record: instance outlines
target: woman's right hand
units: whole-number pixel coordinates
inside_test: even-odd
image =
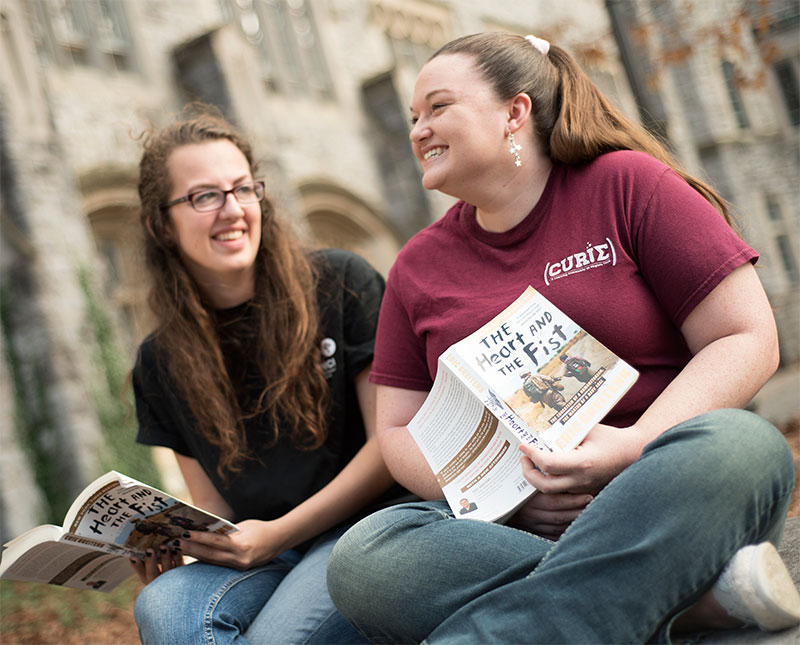
[[[167,571],[184,565],[183,552],[170,541],[160,545],[157,551],[151,548],[146,549],[146,555],[142,558],[131,557],[131,563],[132,567],[141,581],[145,584],[150,583],[163,573]]]
[[[524,455],[521,459],[523,475],[538,491],[512,518],[509,524],[549,539],[556,540],[589,503],[612,479],[626,468],[640,456],[645,439],[634,426],[621,429],[598,423],[587,435],[579,446],[572,450],[564,452],[548,452],[532,445],[522,444],[520,449]]]
[[[186,554],[201,561],[216,565],[245,570],[267,563],[287,549],[295,546],[291,531],[285,527],[284,521],[280,519],[267,521],[253,520],[245,520],[237,524],[239,531],[224,535],[209,532],[187,531],[180,541],[181,547]]]

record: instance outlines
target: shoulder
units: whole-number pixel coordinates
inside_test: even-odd
[[[155,332],[146,337],[139,347],[137,353],[136,360],[131,373],[132,378],[135,388],[141,388],[148,390],[161,387],[170,383],[170,379],[163,350],[159,346]]]
[[[671,167],[643,152],[626,150],[607,152],[589,162],[582,164],[567,166],[564,173],[568,182],[585,182],[593,186],[597,185],[606,187],[619,186],[654,187],[665,174],[674,174]]]
[[[368,261],[355,253],[342,249],[329,248],[313,251],[310,255],[310,259],[318,270],[321,290],[333,288],[337,285],[344,288],[359,290],[374,284],[382,291],[384,283],[383,277]]]
[[[606,153],[601,155],[594,160],[586,164],[587,168],[595,172],[626,174],[645,173],[661,174],[666,171],[671,170],[669,166],[646,153],[632,150],[620,150]]]
[[[134,367],[134,372],[146,370],[151,370],[155,368],[158,362],[157,358],[159,351],[157,345],[155,334],[150,334],[141,343],[137,351],[137,355]]]
[[[611,200],[616,204],[625,204],[627,208],[643,210],[653,195],[659,192],[674,190],[681,194],[687,189],[691,190],[690,186],[666,164],[643,152],[626,150],[605,153],[588,163],[568,166],[563,169],[561,191],[572,199],[601,199]]]

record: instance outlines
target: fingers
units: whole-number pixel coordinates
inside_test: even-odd
[[[144,564],[143,559],[137,558],[139,557],[131,556],[130,561],[131,565],[141,582],[145,583],[146,585],[149,581],[146,579],[144,571]]]
[[[580,457],[575,451],[555,452],[548,451],[531,444],[523,444],[520,445],[520,451],[537,467],[544,473],[551,475],[569,473],[580,461]]]
[[[541,466],[535,463],[527,456],[523,455],[521,458],[521,463],[523,476],[539,491],[550,494],[564,493],[570,491],[580,491],[581,489],[575,476],[571,474],[559,474],[546,470]]]
[[[176,541],[161,544],[157,549],[148,548],[143,557],[130,557],[131,565],[140,580],[145,584],[150,583],[163,573],[184,564],[182,551]]]
[[[545,494],[539,493],[532,497],[529,501],[523,508],[529,511],[551,512],[551,513],[579,511],[583,510],[593,499],[592,495],[580,493]]]
[[[176,540],[180,546],[182,553],[198,560],[212,564],[234,568],[246,568],[239,560],[235,545],[229,537],[210,534],[206,532],[184,532],[181,540]]]
[[[556,540],[579,515],[593,499],[592,495],[580,494],[548,494],[539,492],[530,499],[518,512],[508,524],[529,531],[547,539]]]

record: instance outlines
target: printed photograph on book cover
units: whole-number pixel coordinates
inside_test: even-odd
[[[496,410],[507,408],[511,411],[509,424],[524,441],[530,441],[529,436],[539,436],[549,448],[570,449],[608,411],[610,402],[618,400],[636,379],[636,371],[600,343],[534,289],[528,288],[519,299],[492,321],[455,345],[456,353],[488,387],[490,393],[483,398],[487,406]]]

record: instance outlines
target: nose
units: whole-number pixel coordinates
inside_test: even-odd
[[[230,192],[224,195],[225,201],[222,206],[220,212],[221,215],[225,215],[231,217],[241,217],[244,212],[243,208],[232,192]]]
[[[430,135],[430,128],[423,120],[421,116],[413,125],[409,134],[410,141],[413,143],[418,143],[426,138]]]

